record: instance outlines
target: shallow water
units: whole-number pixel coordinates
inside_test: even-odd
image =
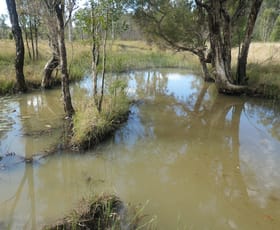
[[[0,113],[0,153],[7,154],[0,162],[0,229],[35,229],[64,215],[83,197],[95,192],[114,192],[126,202],[145,205],[144,212],[155,218],[159,229],[280,229],[280,106],[272,101],[255,99],[227,97],[218,95],[212,85],[204,84],[200,78],[181,70],[160,70],[148,72],[135,72],[128,75],[119,76],[128,81],[130,95],[139,99],[139,103],[131,108],[132,112],[128,121],[110,140],[85,154],[76,155],[64,153],[34,160],[32,164],[22,163],[20,156],[28,157],[42,153],[52,146],[59,144],[57,141],[61,135],[63,114],[59,90],[48,91],[8,98],[1,98]],[[91,83],[88,78],[79,84],[73,85],[71,91],[75,100],[91,92]]]

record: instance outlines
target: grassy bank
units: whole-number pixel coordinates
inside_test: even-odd
[[[262,89],[264,93],[264,97],[280,99],[280,43],[251,43],[250,49],[248,57],[247,76],[249,78],[248,83],[250,87]],[[232,53],[233,59],[233,68],[237,67],[236,66],[237,54],[238,49],[233,49]]]
[[[113,72],[124,72],[129,70],[164,67],[197,68],[196,58],[189,54],[175,54],[169,51],[161,51],[157,48],[140,41],[117,41],[113,42],[108,42],[108,51],[107,70]],[[79,80],[83,77],[85,73],[90,71],[91,65],[91,49],[89,44],[82,42],[67,43],[68,60],[70,77],[71,81]],[[14,42],[10,40],[0,40],[0,95],[14,92],[15,84],[14,58],[15,52]],[[30,60],[26,52],[24,71],[27,84],[31,89],[40,87],[44,67],[51,55],[51,54],[47,41],[41,41],[39,44],[39,60],[35,61]],[[60,80],[59,73],[57,73],[55,82],[59,84]]]
[[[107,70],[113,72],[123,72],[131,70],[151,68],[168,67],[188,68],[193,71],[200,71],[200,67],[196,57],[188,53],[176,53],[166,50],[160,50],[154,46],[148,45],[144,42],[140,41],[108,41],[108,53]],[[250,49],[248,60],[248,69],[249,85],[255,87],[264,87],[266,96],[279,95],[280,89],[280,82],[279,78],[280,66],[280,43],[252,43]],[[14,42],[10,40],[0,40],[0,95],[14,92],[15,81],[14,60],[14,53],[15,51]],[[68,58],[70,77],[71,81],[82,79],[85,73],[90,71],[91,63],[91,56],[90,45],[84,42],[67,43]],[[43,69],[51,54],[47,41],[41,41],[39,44],[39,60],[34,62],[30,60],[26,53],[24,72],[27,84],[31,88],[39,88],[42,79]],[[236,65],[237,49],[232,50],[233,69]],[[60,78],[58,73],[56,82],[60,83]]]
[[[0,95],[16,93],[15,90],[15,79],[16,79],[14,67],[15,49],[14,42],[10,40],[0,40]],[[39,44],[39,56],[38,60],[32,61],[28,56],[27,52],[25,52],[25,61],[24,70],[25,78],[27,85],[29,89],[33,89],[40,88],[44,67],[51,56],[51,53],[47,41],[41,41]],[[85,49],[81,49],[77,44],[75,49],[79,51],[74,54],[72,46],[71,44],[68,44],[68,61],[70,65],[70,80],[72,81],[77,79],[81,79],[84,75],[84,71],[89,65],[89,58],[84,55]],[[59,73],[55,78],[54,82],[59,85],[60,83]],[[56,75],[56,72],[53,74]]]

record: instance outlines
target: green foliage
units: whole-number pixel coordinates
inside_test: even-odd
[[[273,30],[271,34],[271,41],[277,42],[275,41],[280,41],[280,15],[279,15],[275,23]]]
[[[263,41],[267,41],[269,38],[274,25],[275,20],[277,19],[278,13],[276,9],[272,8],[266,8],[263,13],[261,18],[262,38]]]
[[[178,50],[187,50],[192,52],[199,48],[204,49],[206,40],[208,35],[206,22],[205,18],[206,16],[202,9],[195,8],[192,1],[183,1],[179,0],[173,1],[166,0],[156,1],[156,5],[153,1],[139,1],[137,4],[135,14],[135,18],[145,33],[148,39],[150,39]]]
[[[12,80],[0,80],[0,95],[2,95],[12,93],[15,86],[15,82]]]
[[[0,39],[5,39],[9,38],[9,35],[10,29],[6,23],[6,21],[8,17],[7,15],[3,14],[1,14],[0,17]]]
[[[263,2],[261,11],[260,11],[255,30],[254,34],[255,40],[268,41],[272,39],[272,31],[274,30],[274,26],[276,26],[276,21],[280,13],[279,8],[280,10],[280,4],[279,0],[264,0]]]
[[[112,26],[119,20],[122,15],[126,5],[126,1],[122,0],[109,0],[95,1],[91,0],[86,4],[84,8],[80,8],[75,14],[74,20],[77,27],[84,32],[87,33],[87,39],[94,39],[95,42],[98,42],[101,38],[103,30],[113,30]],[[94,33],[95,29],[99,31],[99,33]]]

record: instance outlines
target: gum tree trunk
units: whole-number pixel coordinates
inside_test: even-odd
[[[101,90],[100,97],[98,105],[98,111],[101,112],[102,108],[103,99],[104,95],[104,83],[105,79],[106,65],[106,59],[107,61],[106,52],[107,36],[107,27],[104,32],[104,35],[102,49],[102,56],[103,54],[102,61],[102,65],[101,82]],[[107,11],[106,22],[107,23],[108,21],[108,13]]]
[[[62,83],[63,100],[64,106],[64,110],[68,117],[72,117],[72,116],[75,112],[73,107],[72,105],[71,96],[69,88],[69,76],[67,68],[67,55],[65,43],[65,38],[64,31],[65,27],[64,22],[64,5],[62,1],[58,1],[55,5],[55,9],[58,27],[58,39],[60,54],[61,71]]]
[[[206,9],[208,17],[208,24],[210,36],[210,41],[212,53],[212,61],[215,68],[215,81],[218,89],[220,93],[229,94],[240,94],[246,92],[247,87],[235,85],[233,77],[231,71],[231,29],[232,23],[231,18],[228,13],[226,8],[225,1],[217,0],[210,0],[207,4],[200,1],[196,0],[196,3],[200,6]]]
[[[263,0],[255,0],[252,4],[246,28],[244,40],[242,45],[241,52],[238,57],[237,72],[237,83],[240,84],[244,84],[246,81],[246,71],[248,54],[251,41],[254,28],[257,17],[262,4]]]
[[[15,68],[16,72],[17,90],[22,92],[26,92],[27,88],[23,71],[24,63],[24,46],[21,29],[19,25],[18,16],[16,9],[16,5],[15,0],[6,0],[7,7],[9,12],[10,21],[12,26],[12,32],[15,40],[16,48]]]
[[[204,81],[207,82],[213,82],[214,80],[210,73],[209,72],[207,65],[207,60],[206,60],[204,52],[200,51],[202,52],[198,52],[197,56],[198,56],[200,63],[203,74]]]
[[[98,67],[100,56],[100,37],[99,32],[100,34],[100,28],[99,30],[100,25],[95,18],[96,17],[94,13],[94,6],[92,1],[91,3],[91,26],[92,46],[92,65],[93,85],[93,93],[96,106],[98,107],[97,88]]]
[[[44,68],[44,72],[41,84],[41,87],[46,89],[52,87],[52,74],[55,69],[59,66],[60,58],[59,59],[60,54],[59,51],[58,36],[57,38],[58,31],[56,26],[52,26],[54,27],[49,26],[50,35],[49,40],[49,45],[52,51],[52,56],[50,60],[47,63]]]
[[[215,65],[217,81],[218,85],[223,85],[228,83],[226,82],[232,83],[233,81],[231,74],[231,28],[228,16],[225,12],[221,14],[223,7],[222,3],[218,0],[212,0],[212,12],[208,14],[210,34],[214,42],[211,43],[213,47],[212,48],[214,52],[214,65]]]

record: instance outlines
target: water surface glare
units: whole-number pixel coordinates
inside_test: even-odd
[[[128,122],[110,139],[93,150],[83,154],[71,154],[63,153],[37,160],[30,164],[23,163],[20,157],[28,157],[42,153],[47,149],[56,144],[61,134],[63,114],[59,90],[40,92],[8,98],[0,98],[0,157],[0,204],[0,229],[36,229],[62,216],[75,206],[80,199],[93,193],[114,192],[128,203],[145,205],[144,213],[156,218],[157,229],[280,229],[280,108],[278,104],[268,100],[229,97],[217,95],[213,85],[205,84],[200,78],[181,70],[162,69],[157,71],[141,71],[119,76],[110,77],[128,81],[128,94],[140,101],[132,107]],[[91,81],[87,78],[80,83],[73,85],[71,90],[75,102],[91,93]]]

